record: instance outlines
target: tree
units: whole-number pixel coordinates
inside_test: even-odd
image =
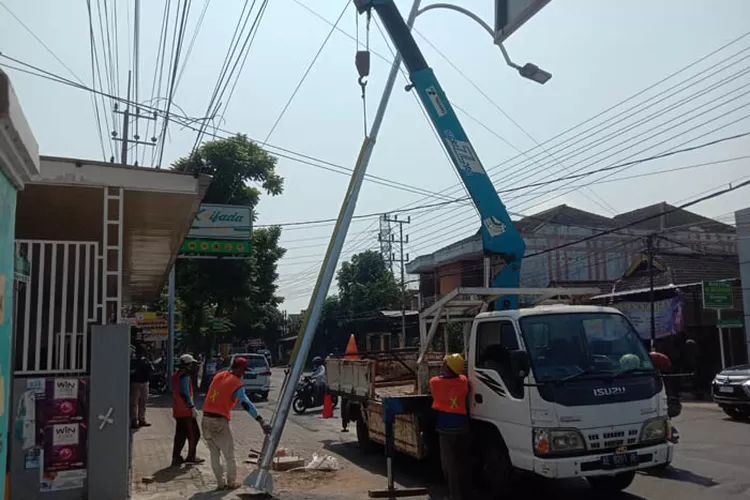
[[[376,312],[383,309],[400,308],[403,297],[401,288],[388,268],[381,253],[369,250],[352,256],[351,261],[343,263],[337,275],[340,302],[342,313],[351,319]]]
[[[267,337],[280,324],[277,306],[284,300],[277,295],[277,264],[286,251],[278,245],[282,230],[277,227],[254,229],[252,240],[253,249],[249,258],[241,260],[217,259],[182,259],[178,261],[176,283],[178,294],[184,305],[182,313],[184,336],[196,346],[200,345],[209,355],[214,339],[203,337],[213,317],[229,317],[235,325],[234,336],[249,336],[258,334]],[[206,142],[188,157],[180,158],[174,165],[174,170],[212,176],[212,182],[204,198],[204,203],[228,204],[256,207],[263,191],[274,197],[283,192],[283,180],[275,171],[277,159],[240,133],[233,137]]]

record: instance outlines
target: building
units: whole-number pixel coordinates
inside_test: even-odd
[[[746,350],[748,359],[750,359],[750,258],[750,208],[746,208],[735,213],[735,219],[737,230],[737,240],[741,282],[745,285],[742,286],[742,295],[744,314],[744,330],[746,342]]]
[[[524,258],[520,283],[525,287],[547,287],[551,282],[571,284],[582,282],[608,283],[620,278],[630,265],[633,258],[645,249],[645,235],[661,233],[656,245],[661,249],[687,253],[696,251],[723,254],[736,254],[735,231],[734,227],[664,203],[659,203],[612,217],[608,217],[562,205],[516,221],[516,226],[527,243],[527,255],[567,244],[571,245],[560,250]],[[484,270],[481,235],[478,233],[426,255],[419,256],[406,265],[406,272],[419,276],[422,309],[458,286],[483,286]],[[497,269],[497,261],[492,263],[492,271]],[[607,231],[605,235],[595,236]]]

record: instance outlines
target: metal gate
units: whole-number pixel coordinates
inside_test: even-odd
[[[14,373],[20,375],[73,374],[88,372],[88,346],[89,324],[101,322],[100,277],[102,259],[98,242],[27,240],[16,240],[16,253],[27,258],[31,265],[29,283],[20,284],[17,296]]]

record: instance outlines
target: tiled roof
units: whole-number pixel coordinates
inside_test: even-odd
[[[662,271],[655,265],[654,274],[654,286],[659,287],[671,285],[677,286],[706,281],[739,278],[739,261],[737,255],[710,255],[698,254],[670,253],[662,252],[654,257],[655,264],[661,264],[666,270]],[[619,292],[646,288],[650,286],[646,263],[645,259],[633,272],[630,276],[626,276],[615,282],[614,291]]]
[[[662,229],[662,222],[664,229],[670,228],[695,226],[700,228],[707,232],[730,233],[735,233],[734,227],[694,213],[683,209],[679,209],[665,202],[660,203],[648,206],[614,216],[613,219],[617,225],[627,224],[648,217],[653,216],[654,218],[634,225],[633,227],[645,230],[658,231]],[[669,210],[674,210],[673,212],[666,214],[662,217],[657,214]]]

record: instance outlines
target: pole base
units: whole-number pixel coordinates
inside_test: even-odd
[[[270,496],[273,492],[273,479],[269,471],[261,471],[260,469],[256,469],[247,476],[243,483],[243,485],[256,491],[258,495],[263,495]],[[261,475],[261,483],[256,486],[257,479]],[[262,477],[261,472],[263,472]]]
[[[423,487],[417,488],[387,489],[377,490],[370,490],[368,493],[369,498],[399,498],[420,496],[428,494],[428,489]]]

